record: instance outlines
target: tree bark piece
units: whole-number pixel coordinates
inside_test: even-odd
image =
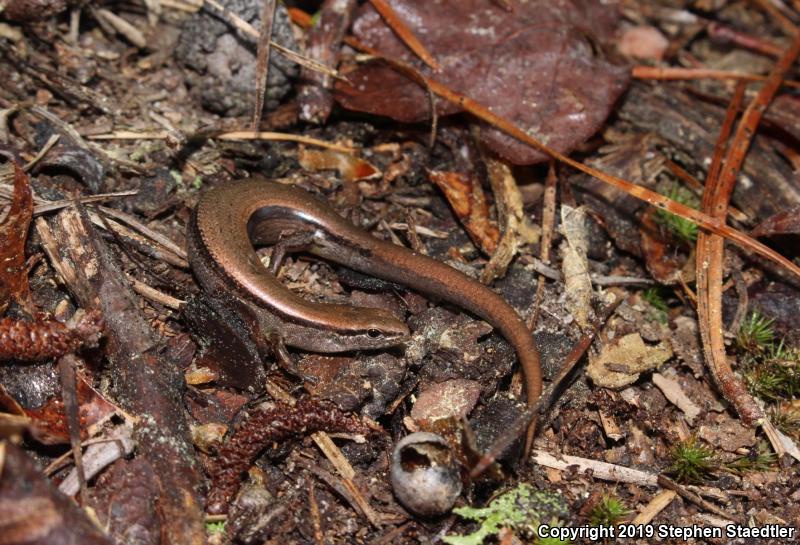
[[[200,499],[201,476],[196,462],[182,403],[182,372],[161,356],[163,347],[141,311],[120,264],[97,234],[86,214],[73,207],[62,211],[51,221],[54,238],[60,254],[53,253],[51,244],[46,246],[50,260],[58,263],[57,270],[70,270],[64,277],[73,296],[84,308],[101,310],[107,323],[106,350],[116,398],[124,409],[138,417],[136,436],[140,454],[148,463],[159,484],[158,501],[163,543],[205,544],[205,536]],[[42,222],[36,228],[47,228]]]

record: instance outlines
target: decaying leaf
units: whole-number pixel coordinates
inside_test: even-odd
[[[477,381],[465,379],[453,379],[443,382],[430,384],[421,390],[411,412],[411,416],[417,421],[431,421],[448,418],[460,419],[466,417],[476,405],[481,392],[481,384]]]
[[[567,307],[578,324],[583,328],[588,327],[591,322],[593,313],[591,305],[592,293],[591,279],[589,274],[587,252],[589,247],[585,207],[573,208],[562,204],[561,213],[561,230],[566,240],[562,249],[563,253],[562,270],[564,277]]]
[[[31,425],[28,432],[39,441],[44,444],[62,444],[69,443],[69,434],[67,421],[65,417],[64,404],[60,398],[51,398],[41,407],[25,410],[25,415],[31,419]],[[122,414],[122,411],[115,406],[88,384],[84,378],[78,375],[77,388],[77,394],[79,405],[79,418],[82,438],[89,437],[95,433],[97,428],[115,414]]]
[[[374,178],[382,176],[380,170],[365,160],[350,154],[329,150],[317,150],[300,147],[298,154],[298,161],[303,168],[310,171],[329,170],[336,170],[341,178],[347,182]]]
[[[391,5],[439,63],[442,70],[433,72],[417,59],[368,3],[363,6],[353,25],[353,32],[359,40],[388,57],[401,60],[441,83],[485,105],[501,116],[515,120],[520,127],[559,152],[567,153],[595,133],[606,118],[617,98],[627,86],[628,70],[609,62],[599,53],[595,43],[611,35],[617,20],[616,3],[579,0],[533,0],[517,3],[512,13],[487,0],[464,0],[458,4],[420,0],[397,0]],[[431,117],[425,89],[383,63],[369,63],[347,74],[347,81],[336,82],[336,99],[346,108],[387,116],[402,122],[419,122]],[[496,129],[486,126],[479,137],[492,150],[515,164],[528,164],[544,161],[546,156]],[[456,106],[437,101],[437,113],[448,114],[458,111]]]
[[[32,219],[33,205],[32,194],[28,177],[20,167],[14,164],[14,189],[13,198],[10,209],[0,225],[0,261],[3,265],[0,269],[0,312],[4,311],[12,299],[28,312],[32,313],[33,309],[28,282],[28,269],[25,259],[24,249],[28,231]]]
[[[673,244],[664,239],[656,223],[655,217],[656,209],[648,209],[643,216],[640,229],[641,241],[641,249],[648,271],[657,282],[664,285],[674,285],[680,281],[689,282],[694,279],[694,260],[677,253]]]
[[[503,232],[495,251],[492,255],[481,276],[481,282],[488,285],[496,278],[504,276],[510,263],[517,254],[520,246],[527,243],[534,243],[538,241],[540,234],[539,226],[534,226],[524,212],[522,197],[511,169],[507,163],[487,157],[486,162],[488,175],[495,198],[498,221]]]
[[[596,385],[608,388],[619,389],[636,381],[641,373],[654,369],[672,357],[672,351],[665,342],[654,346],[646,345],[638,333],[631,333],[604,347],[601,353],[596,358],[591,358],[587,370],[587,374]]]
[[[476,178],[470,175],[451,171],[429,171],[429,180],[441,189],[454,211],[459,220],[463,224],[474,243],[487,255],[493,255],[500,237],[499,229],[489,216],[489,209],[484,192]]]

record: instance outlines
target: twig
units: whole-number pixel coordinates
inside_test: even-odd
[[[276,0],[262,0],[263,4],[261,14],[260,29],[257,46],[255,103],[254,107],[252,131],[256,132],[259,128],[262,116],[264,105],[264,98],[266,90],[269,72],[269,62],[270,48],[276,4]]]
[[[357,150],[351,147],[297,134],[262,131],[257,132],[249,131],[241,131],[219,132],[214,131],[206,133],[199,133],[195,135],[187,135],[187,139],[211,138],[223,140],[253,140],[276,141],[291,141],[347,153],[351,153]],[[87,138],[94,140],[138,140],[165,140],[168,136],[167,131],[148,131],[144,132],[128,131],[116,131],[112,133],[92,135]]]
[[[687,490],[664,475],[658,475],[657,480],[657,484],[663,488],[674,491],[683,498],[708,511],[725,519],[733,521],[741,525],[746,525],[746,521],[728,513],[702,498],[698,495]]]
[[[307,480],[308,488],[309,509],[310,511],[315,541],[317,545],[325,545],[324,535],[322,529],[320,512],[314,489],[314,483],[310,478]]]
[[[645,507],[631,522],[632,524],[639,525],[649,524],[654,518],[674,500],[677,495],[674,491],[666,490],[653,497],[652,499]]]
[[[154,288],[132,277],[128,276],[128,280],[131,284],[134,291],[145,298],[158,303],[173,310],[179,311],[183,309],[186,304],[186,301],[176,298],[157,290]]]
[[[88,494],[83,459],[83,454],[81,448],[79,412],[79,402],[77,396],[77,390],[76,371],[77,359],[72,353],[59,358],[58,367],[61,382],[62,398],[68,426],[70,443],[76,469],[80,495],[81,505],[88,506]]]
[[[677,80],[717,79],[726,80],[757,81],[763,81],[767,78],[765,76],[722,70],[699,68],[669,67],[635,66],[632,70],[632,77],[639,79]],[[800,82],[796,81],[789,80],[782,82],[783,86],[794,88],[800,88]]]
[[[99,209],[107,216],[112,217],[126,224],[143,235],[149,238],[177,256],[184,260],[188,259],[186,251],[166,236],[148,227],[135,217],[127,213],[117,209],[100,206]]]
[[[784,31],[793,36],[798,33],[798,28],[786,15],[769,0],[751,0],[752,3],[758,6],[768,13],[769,15]]]
[[[357,150],[351,147],[339,144],[329,142],[306,136],[287,133],[283,133],[263,131],[258,132],[246,131],[233,131],[217,135],[215,138],[221,140],[261,140],[284,141],[290,141],[317,146],[346,153],[352,153]]]
[[[535,449],[532,454],[532,460],[539,465],[560,470],[567,470],[572,466],[576,466],[581,472],[591,471],[594,478],[624,483],[628,483],[654,487],[658,485],[658,475],[643,471],[596,460],[566,455],[557,457],[545,451]]]
[[[549,265],[550,259],[550,247],[552,243],[554,225],[555,221],[556,199],[556,192],[558,179],[555,162],[551,161],[546,179],[543,200],[542,229],[542,237],[540,243],[540,254],[539,258],[543,264]],[[526,324],[531,331],[536,327],[540,310],[541,302],[544,294],[545,282],[545,276],[541,273],[539,273],[535,298],[533,304],[533,308]]]
[[[342,479],[306,460],[298,459],[297,464],[318,477],[351,504],[357,511],[361,512],[370,524],[376,529],[381,527],[380,517],[364,499],[351,480],[346,479]]]

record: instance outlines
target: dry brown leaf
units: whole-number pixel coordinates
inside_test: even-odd
[[[460,221],[466,229],[468,234],[475,244],[487,255],[491,255],[495,252],[500,236],[499,229],[489,216],[489,210],[483,190],[474,176],[457,172],[447,171],[428,171],[429,179],[441,189]]]
[[[619,389],[636,381],[641,373],[654,369],[672,357],[672,351],[665,342],[654,346],[646,345],[638,333],[631,333],[604,347],[601,353],[596,358],[591,358],[587,370],[587,375],[596,385],[608,388]]]

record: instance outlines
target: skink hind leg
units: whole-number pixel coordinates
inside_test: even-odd
[[[280,239],[273,247],[268,270],[273,275],[277,276],[284,261],[287,254],[299,252],[307,250],[311,248],[313,244],[313,233],[307,231],[292,233]]]

